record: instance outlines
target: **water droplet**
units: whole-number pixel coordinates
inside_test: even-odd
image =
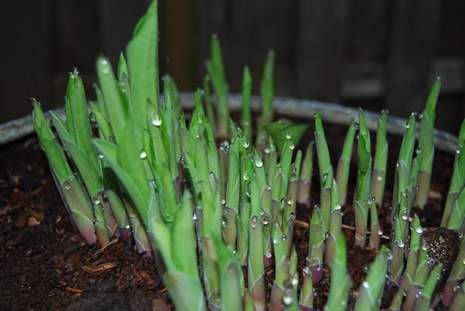
[[[334,207],[334,211],[340,211],[342,208],[343,207],[339,204],[338,204]]]
[[[293,299],[292,296],[286,294],[286,295],[283,296],[283,303],[285,306],[289,306],[293,303]]]
[[[272,253],[271,252],[267,252],[265,255],[266,258],[271,258],[272,257]]]
[[[417,232],[415,233],[421,234],[423,231],[422,227],[417,227],[415,231]]]
[[[295,145],[294,144],[290,144],[289,147],[290,150],[294,150],[295,149]]]
[[[274,239],[273,240],[273,244],[276,245],[278,244],[278,240]]]
[[[162,121],[160,117],[158,116],[156,116],[152,121],[152,125],[156,127],[160,127],[162,123]]]
[[[293,277],[291,280],[291,284],[293,287],[297,287],[298,283],[298,279],[297,277]]]
[[[457,149],[459,150],[456,150],[456,154],[459,155],[460,155],[461,151],[462,150]]]
[[[99,159],[103,160],[104,159],[104,155],[103,154],[99,154],[98,157]]]
[[[259,168],[263,167],[263,161],[261,159],[257,158],[255,160],[255,165],[258,169]]]
[[[465,259],[463,259],[462,264],[464,264],[465,266]]]
[[[270,148],[269,147],[265,147],[264,151],[266,155],[267,154],[270,154],[271,152]]]
[[[293,201],[290,199],[287,200],[287,205],[289,205],[289,206],[293,204]]]
[[[225,199],[221,199],[221,205],[225,205],[226,204],[226,200]]]
[[[379,175],[377,177],[377,181],[381,182],[383,179],[383,177]]]
[[[251,220],[251,228],[254,229],[257,227],[258,217],[255,215],[254,215]]]
[[[110,67],[108,62],[106,58],[100,58],[99,63],[102,67],[101,68],[103,74],[109,74],[110,72]]]
[[[64,185],[64,189],[67,190],[71,190],[71,186],[69,182],[65,182]]]
[[[322,179],[322,183],[325,183],[326,179],[327,181],[328,175],[329,174],[323,174]]]
[[[383,232],[380,228],[378,231],[378,235],[383,235]]]
[[[94,204],[98,206],[101,205],[101,201],[99,199],[95,199],[97,200],[94,200]]]
[[[281,239],[284,241],[288,240],[287,239],[287,235],[286,234],[282,234]]]
[[[403,240],[400,240],[396,241],[397,246],[400,248],[404,248],[405,244],[404,244]]]
[[[262,218],[262,223],[265,227],[266,226],[269,224],[269,220],[268,216],[264,215]]]
[[[401,220],[407,221],[408,220],[408,216],[405,214],[403,214],[401,218],[403,219]]]
[[[288,133],[286,133],[285,136],[286,139],[289,140],[292,138],[290,134]]]
[[[366,289],[368,289],[370,287],[368,282],[366,281],[365,280],[362,284],[362,286]]]
[[[244,173],[243,175],[243,179],[244,181],[248,181],[249,179],[249,177],[247,173]]]
[[[250,146],[249,142],[245,140],[242,144],[242,147],[246,149]]]
[[[309,275],[311,272],[311,270],[309,266],[305,266],[302,271],[303,271],[304,276]]]
[[[194,221],[197,221],[198,219],[197,213],[195,212],[194,211],[192,218]]]
[[[143,150],[140,154],[140,159],[145,160],[147,157],[147,153],[144,151]]]

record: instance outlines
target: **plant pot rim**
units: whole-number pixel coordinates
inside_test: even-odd
[[[312,118],[316,111],[320,113],[323,120],[330,123],[345,125],[349,125],[353,119],[358,119],[358,109],[343,106],[339,104],[287,97],[275,97],[273,103],[275,112],[285,117]],[[31,115],[9,121],[0,125],[0,145],[4,145],[18,140],[33,133],[32,120]],[[457,137],[444,131],[434,130],[434,143],[438,149],[450,153],[454,153],[457,148]],[[387,132],[394,135],[401,136],[404,131],[406,120],[402,118],[388,116],[388,123]],[[365,114],[368,126],[371,131],[376,130],[377,122],[380,114],[365,109]],[[241,100],[241,96],[237,94],[231,94],[229,102],[231,112],[239,112],[242,105]],[[193,93],[181,93],[181,103],[183,108],[192,109],[194,106],[194,98]],[[259,96],[254,96],[251,103],[252,111],[258,112],[261,104]],[[55,111],[62,113],[62,109],[55,109]]]

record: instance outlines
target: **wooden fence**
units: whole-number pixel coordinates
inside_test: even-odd
[[[276,95],[301,97],[365,107],[373,110],[388,109],[395,115],[406,116],[409,111],[419,111],[423,104],[428,87],[438,75],[442,78],[443,88],[438,117],[440,128],[455,132],[465,113],[465,1],[460,0],[160,0],[161,41],[160,56],[162,72],[172,74],[183,90],[191,90],[200,85],[205,70],[204,62],[208,55],[210,35],[217,32],[222,43],[227,72],[232,91],[240,91],[243,64],[249,65],[255,79],[255,91],[258,92],[259,81],[266,52],[272,47],[276,53]],[[94,81],[94,60],[102,52],[115,61],[130,37],[135,23],[147,6],[148,0],[44,0],[40,1],[8,0],[0,13],[3,38],[0,53],[3,71],[0,79],[0,120],[4,121],[30,112],[29,96],[37,96],[48,104],[62,105],[66,75],[75,65],[79,69],[90,86]]]

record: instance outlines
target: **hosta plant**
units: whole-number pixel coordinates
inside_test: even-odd
[[[391,210],[385,199],[388,157],[387,112],[380,114],[375,140],[372,139],[363,110],[349,126],[336,168],[331,161],[323,120],[318,113],[314,118],[314,135],[307,134],[309,124],[295,124],[287,120],[277,120],[273,112],[273,86],[274,53],[268,53],[261,79],[261,108],[258,118],[251,117],[252,79],[250,69],[244,68],[241,115],[236,119],[230,118],[228,88],[218,37],[213,36],[203,89],[195,90],[193,111],[183,111],[175,81],[168,76],[159,80],[157,4],[155,0],[137,25],[132,38],[114,70],[107,58],[99,57],[96,63],[98,83],[95,87],[95,101],[88,101],[79,72],[73,71],[70,75],[66,93],[64,115],[53,113],[44,114],[38,102],[34,101],[33,120],[38,139],[47,157],[58,189],[76,227],[88,243],[104,247],[114,238],[132,242],[140,253],[154,258],[154,265],[161,275],[173,303],[178,310],[312,310],[315,306],[315,288],[329,279],[329,291],[323,299],[326,310],[377,310],[383,306],[392,310],[427,310],[440,303],[461,311],[464,305],[465,251],[464,237],[450,268],[432,255],[431,241],[427,239],[419,217],[414,213],[427,208],[434,156],[433,130],[440,80],[434,83],[421,115],[412,114],[407,122],[394,173]],[[442,220],[442,227],[461,236],[465,211],[465,124],[460,133],[450,186]],[[367,268],[365,277],[357,289],[349,273],[347,236],[350,232],[355,235],[351,249],[370,249],[376,256]],[[309,228],[306,251],[294,241],[297,225]],[[383,233],[379,218],[380,211],[390,214],[391,232]],[[318,171],[319,198],[310,198],[313,171]],[[356,166],[354,195],[348,195],[351,164]],[[349,225],[343,213],[353,207],[355,228]],[[296,222],[297,207],[303,210],[307,221]],[[298,144],[302,137],[313,144]]]

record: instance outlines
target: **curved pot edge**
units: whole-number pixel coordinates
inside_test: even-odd
[[[274,110],[281,115],[289,117],[308,118],[312,118],[315,112],[319,112],[324,120],[331,123],[349,125],[352,119],[357,119],[358,115],[358,109],[347,107],[333,103],[325,103],[317,101],[280,97],[276,97],[274,101]],[[0,146],[20,139],[32,133],[33,132],[31,115],[21,118],[12,120],[0,125]],[[455,152],[457,145],[457,137],[449,133],[435,129],[434,136],[435,145],[439,149],[451,153]],[[396,135],[403,135],[406,120],[402,118],[388,116],[388,133]],[[379,113],[369,111],[365,111],[368,126],[372,131],[376,130]],[[183,108],[194,108],[193,93],[182,93],[181,98]],[[241,106],[241,96],[237,94],[230,95],[230,105],[231,111],[239,111]],[[252,97],[252,109],[258,112],[260,105],[260,97]],[[63,109],[56,109],[61,112]]]

